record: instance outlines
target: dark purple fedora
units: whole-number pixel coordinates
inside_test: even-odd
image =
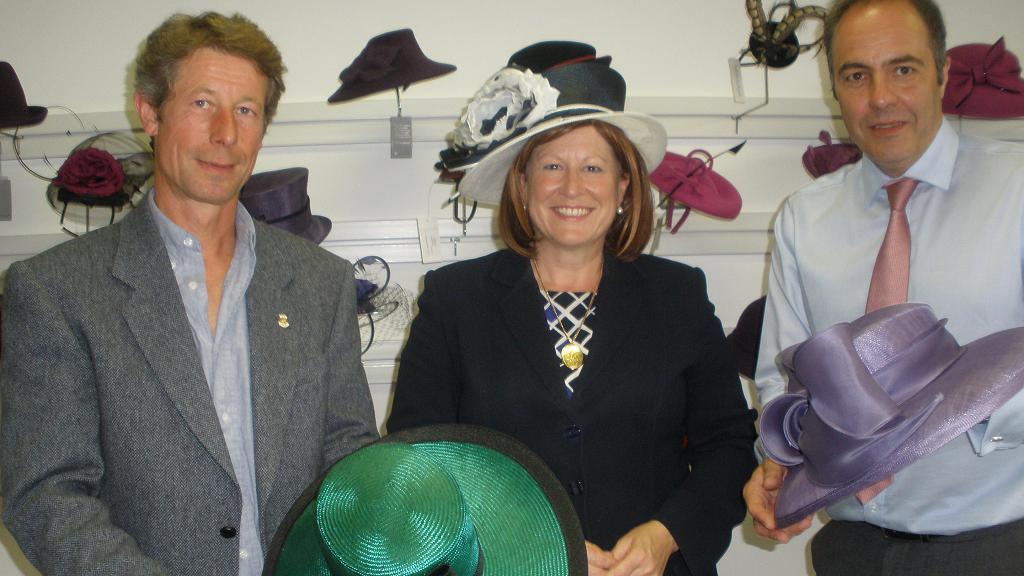
[[[791,525],[815,511],[870,486],[931,453],[979,423],[1024,388],[1024,328],[1001,331],[960,346],[929,306],[922,304],[900,304],[873,311],[852,322],[837,324],[782,352],[781,363],[789,378],[789,392],[770,401],[762,411],[760,426],[763,447],[770,458],[790,468],[775,503],[776,521],[780,527]]]
[[[1024,81],[1021,77],[1021,66],[1016,56],[1005,48],[1004,39],[1000,38],[993,44],[971,44],[954,47],[947,51],[950,64],[949,75],[943,99],[943,113],[963,116],[987,118],[1010,118],[1024,116]]]
[[[310,200],[307,193],[308,168],[298,167],[253,174],[240,191],[240,200],[253,218],[307,239],[317,244],[321,243],[330,231],[332,226],[331,220],[325,217],[311,215]]]
[[[508,61],[508,66],[516,66],[539,73],[558,67],[581,62],[592,61],[605,66],[609,66],[612,60],[611,56],[597,56],[595,48],[589,44],[573,41],[542,41],[523,48],[513,54]]]
[[[829,131],[823,130],[819,134],[819,139],[823,144],[819,146],[809,146],[802,157],[802,163],[809,174],[814,178],[818,178],[824,175],[834,172],[843,166],[857,162],[862,156],[862,152],[856,145],[839,142],[833,142]]]
[[[16,73],[12,66],[7,62],[0,62],[0,129],[34,125],[44,121],[48,110],[44,107],[27,105],[24,92]]]
[[[346,101],[398,87],[406,88],[412,83],[440,76],[456,70],[454,65],[435,62],[426,57],[419,46],[411,29],[402,29],[379,35],[369,40],[366,46],[350,65],[341,72],[339,78],[343,84],[327,100],[331,103]]]

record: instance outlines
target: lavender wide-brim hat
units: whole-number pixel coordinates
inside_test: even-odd
[[[825,507],[878,482],[931,453],[988,417],[1024,387],[1024,327],[1001,331],[960,346],[927,304],[900,304],[873,311],[852,322],[837,324],[782,352],[781,362],[789,377],[789,392],[772,400],[763,409],[760,424],[763,447],[770,458],[789,468],[774,506],[777,526],[786,527]]]

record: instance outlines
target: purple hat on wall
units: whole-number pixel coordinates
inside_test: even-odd
[[[402,29],[379,35],[369,40],[366,46],[350,65],[341,72],[339,78],[343,84],[327,100],[331,103],[346,101],[394,88],[405,87],[415,82],[437,77],[457,70],[454,65],[436,62],[426,57],[419,46],[411,29]]]
[[[671,152],[667,152],[659,165],[650,174],[651,183],[665,196],[669,198],[667,213],[667,225],[673,233],[677,232],[689,214],[691,208],[710,215],[730,220],[737,217],[742,207],[742,200],[738,191],[728,180],[713,170],[713,157],[706,150],[696,149],[684,156]],[[676,201],[685,207],[685,213],[676,224],[672,226],[672,213]]]
[[[330,231],[332,226],[331,220],[325,217],[311,215],[310,200],[307,193],[308,168],[298,167],[253,174],[240,191],[240,200],[253,218],[307,239],[317,244],[321,243]]]
[[[833,142],[829,131],[823,130],[819,134],[819,139],[823,144],[819,146],[809,146],[802,157],[803,164],[808,173],[814,178],[818,178],[824,175],[834,172],[843,166],[857,162],[862,156],[862,152],[856,145],[839,142]]]
[[[47,108],[38,106],[27,106],[25,94],[15,71],[8,62],[0,62],[0,129],[34,125],[43,121],[47,114]]]
[[[1021,77],[1021,67],[1016,56],[1005,48],[1004,38],[1000,38],[993,45],[983,44],[970,44],[954,47],[947,51],[950,64],[949,75],[943,99],[943,113],[963,116],[987,118],[1010,118],[1024,116],[1024,81]]]
[[[960,346],[929,306],[922,304],[901,304],[876,310],[852,322],[837,324],[782,352],[780,362],[789,376],[789,392],[770,401],[763,409],[760,424],[763,447],[770,458],[790,468],[774,506],[778,526],[789,526],[815,511],[870,486],[931,453],[980,422],[1024,388],[1024,328],[1001,331]]]

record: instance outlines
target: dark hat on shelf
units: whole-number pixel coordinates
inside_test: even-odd
[[[43,121],[47,115],[46,107],[27,105],[25,94],[14,68],[7,62],[0,61],[0,129],[34,125]]]
[[[402,29],[379,35],[369,40],[366,46],[350,65],[339,74],[342,85],[327,100],[331,103],[346,101],[387,90],[400,87],[406,88],[412,83],[437,77],[456,70],[455,65],[439,63],[430,59],[422,52],[411,29]]]
[[[310,208],[310,200],[307,193],[308,169],[303,167],[298,167],[253,174],[242,188],[239,199],[253,218],[307,239],[317,244],[323,241],[330,231],[332,226],[331,220],[323,216],[313,215]]]

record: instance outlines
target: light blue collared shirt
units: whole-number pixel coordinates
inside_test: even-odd
[[[247,313],[245,295],[255,268],[255,228],[249,213],[239,204],[235,212],[236,243],[233,257],[224,281],[215,334],[211,334],[208,318],[208,302],[205,278],[205,267],[199,240],[164,216],[155,203],[154,194],[150,191],[146,200],[166,248],[182,299],[229,453],[242,500],[242,515],[238,533],[240,576],[260,576],[263,566],[263,554],[259,530],[250,388],[251,384]]]
[[[961,345],[997,331],[1024,326],[1024,146],[958,135],[945,120],[927,151],[904,175],[920,181],[906,208],[911,234],[911,262],[908,301],[931,304],[939,318],[949,318],[947,327]],[[785,383],[775,362],[779,352],[838,322],[850,321],[864,314],[871,273],[888,222],[889,206],[883,186],[891,179],[867,159],[819,179],[787,198],[777,215],[766,309],[756,377],[761,405],[784,391]],[[829,508],[833,519],[862,520],[890,529],[925,534],[952,534],[1024,518],[1024,450],[1024,391],[969,432],[894,475],[894,484],[863,506],[853,496]]]

